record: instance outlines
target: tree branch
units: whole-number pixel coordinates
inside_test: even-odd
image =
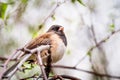
[[[9,59],[5,57],[1,57],[0,55],[0,61],[4,61]],[[16,61],[18,59],[15,58],[16,59],[11,58],[13,59],[10,59],[10,61]]]
[[[57,8],[67,1],[69,0],[63,0],[65,1],[61,3],[57,1],[56,5],[55,6],[51,11],[46,17],[44,20],[43,18],[43,20],[39,26],[40,29],[41,27],[41,26],[45,24],[45,23],[49,18],[53,16]]]
[[[42,50],[44,50],[44,49],[49,49],[50,45],[43,45],[33,49],[34,49],[30,50],[27,49],[27,51],[29,51],[29,54],[25,54],[24,58],[22,60],[18,62],[18,64],[16,65],[16,67],[14,68],[15,69],[9,72],[8,73],[7,75],[11,77],[15,74],[16,71],[21,67],[21,66],[31,55],[34,54],[35,52],[40,51],[41,52]],[[5,72],[7,72],[7,70],[4,71],[4,72],[1,72],[2,74],[0,75],[0,77],[2,79],[2,76],[3,78],[6,77],[4,75]],[[9,70],[8,71],[9,71]]]
[[[37,57],[38,63],[41,69],[43,77],[43,80],[47,80],[47,78],[43,65],[42,61],[39,50],[37,53]]]
[[[58,75],[54,76],[50,79],[48,80],[55,80],[60,79],[61,80],[61,77],[62,78],[73,80],[82,80],[80,79],[72,76],[66,75]],[[63,80],[65,79],[62,79]]]
[[[112,33],[111,34],[99,42],[97,42],[97,44],[91,47],[83,57],[83,58],[79,60],[77,64],[76,63],[75,68],[78,64],[79,66],[79,63],[85,59],[88,55],[89,51],[90,52],[97,47],[98,47],[104,43],[111,38],[111,37],[119,32],[120,32],[120,29],[119,29],[115,31],[110,32]]]
[[[115,76],[107,74],[102,74],[91,71],[81,69],[74,67],[67,66],[59,65],[52,65],[53,68],[57,68],[70,69],[84,72],[90,74],[97,76],[103,77],[107,77],[111,78],[120,79],[120,76]]]

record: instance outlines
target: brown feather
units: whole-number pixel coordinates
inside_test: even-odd
[[[50,32],[46,33],[37,37],[30,42],[26,45],[25,44],[25,48],[30,49],[36,48],[37,46],[44,45],[50,45],[51,42],[50,37],[53,33],[54,32]]]

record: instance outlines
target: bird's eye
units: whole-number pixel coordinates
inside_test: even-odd
[[[58,31],[59,29],[60,28],[55,28],[52,30]]]

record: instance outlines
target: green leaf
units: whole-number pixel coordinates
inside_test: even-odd
[[[68,55],[72,53],[71,52],[70,50],[67,50],[67,53]]]
[[[83,0],[77,0],[81,5],[85,6],[85,4],[81,1]]]
[[[34,32],[32,36],[34,38],[38,36],[38,32]]]
[[[37,37],[38,35],[38,30],[34,27],[29,27],[29,31],[33,38]]]
[[[32,65],[27,62],[25,62],[24,65],[24,67],[28,69],[32,69],[34,67]]]
[[[76,0],[71,0],[72,3],[75,3]]]
[[[22,0],[22,3],[27,3],[29,1],[27,0]]]
[[[109,27],[110,31],[114,31],[115,29],[115,25],[114,24],[110,24],[110,29]]]
[[[39,30],[43,28],[44,26],[44,24],[40,24],[38,27]]]
[[[91,51],[88,51],[87,55],[91,57]]]
[[[53,15],[51,16],[53,20],[55,20],[55,16]]]
[[[8,5],[5,3],[0,3],[0,18],[4,19],[6,10]]]
[[[15,4],[15,0],[7,0],[7,4],[10,5],[11,5]]]
[[[51,72],[50,71],[49,76],[54,76],[54,74],[55,73]]]

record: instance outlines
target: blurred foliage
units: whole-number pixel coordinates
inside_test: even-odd
[[[38,65],[34,65],[34,67],[30,68],[31,69],[27,68],[26,67],[30,67],[30,65],[26,63],[23,65],[28,65],[25,67],[26,68],[24,71],[19,71],[18,74],[20,75],[18,75],[20,79],[23,78],[29,77],[33,76],[33,75],[38,77],[39,76],[41,72],[40,71],[40,67]],[[26,79],[29,80],[34,80],[32,79]],[[12,80],[14,80],[13,78]],[[17,78],[17,80],[18,80],[18,79]],[[23,68],[23,69],[24,69],[24,68]]]
[[[29,29],[29,31],[32,36],[32,38],[34,38],[38,36],[41,32],[43,32],[44,25],[42,24],[37,27],[29,26],[28,31]]]
[[[26,10],[27,6],[30,1],[31,0],[16,0],[18,1],[14,0],[8,0],[6,1],[3,3],[4,2],[0,2],[0,18],[4,19],[5,18],[5,20],[3,20],[4,24],[5,24],[4,26],[4,30],[0,32],[0,55],[5,56],[7,54],[11,54],[11,53],[13,49],[18,47],[20,45],[18,45],[19,43],[15,40],[14,36],[10,36],[9,34],[11,34],[13,29],[14,29],[16,22],[20,22],[21,19],[23,15]],[[38,28],[31,26],[33,27],[29,26],[28,25],[28,30],[30,34],[31,34],[33,38],[37,36],[38,34]],[[9,11],[7,11],[7,9],[8,7],[11,8],[12,7],[13,9]],[[42,29],[43,25],[40,25],[39,28],[39,30]],[[12,23],[9,23],[11,19]],[[8,12],[7,14],[6,11]],[[35,0],[34,2],[36,2]],[[7,5],[11,5],[9,6]]]
[[[71,0],[72,3],[75,3],[76,0]]]
[[[54,21],[56,19],[55,16],[56,15],[52,15],[51,17]]]
[[[75,0],[71,0],[72,3],[75,3],[77,1],[82,5],[85,6],[85,5],[82,0]]]
[[[68,49],[67,52],[68,55],[72,54],[71,53],[70,49]]]
[[[38,27],[39,31],[40,30],[44,27],[44,24],[40,24]]]
[[[6,41],[1,41],[5,39],[0,39],[0,45],[1,43],[0,48],[0,55],[3,55],[4,52],[4,56],[6,54],[10,54],[13,48],[17,46],[18,46],[14,39],[10,38],[9,37],[9,42],[6,38]],[[0,37],[2,38],[1,35]],[[4,46],[3,47],[3,45],[4,45]]]
[[[110,25],[109,30],[113,32],[115,29],[115,24],[113,23],[111,24]]]
[[[26,4],[28,1],[29,0],[21,0],[21,2]]]
[[[90,49],[87,53],[88,56],[91,57],[91,52]]]
[[[28,29],[33,38],[36,38],[34,37],[38,36],[38,30],[34,27],[29,27]]]
[[[8,0],[7,3],[11,5],[15,4],[15,0]]]
[[[18,4],[17,2],[18,5],[16,10],[15,11],[16,15],[17,13],[15,21],[19,21],[20,19],[21,17],[22,19],[22,16],[26,10],[28,4],[28,0],[21,0],[21,2],[20,0]]]
[[[25,68],[27,69],[25,70],[30,70],[35,67],[35,64],[33,64],[28,61],[24,63],[23,66]]]
[[[77,0],[81,5],[85,6],[85,4],[81,1],[83,0]]]
[[[36,8],[40,8],[40,7],[42,4],[44,0],[35,0],[33,3],[34,7]]]
[[[49,76],[54,76],[54,73],[52,72],[50,72]]]
[[[6,10],[8,6],[8,5],[9,4],[0,2],[0,18],[4,19]]]

